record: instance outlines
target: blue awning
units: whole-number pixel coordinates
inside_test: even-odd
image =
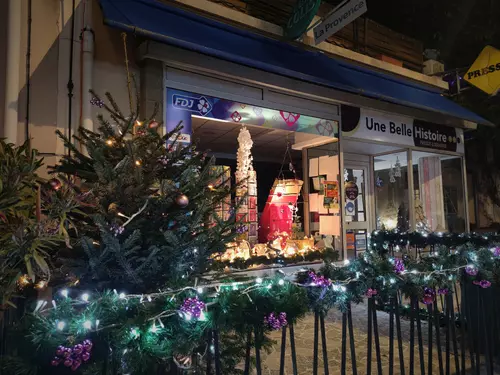
[[[100,0],[105,23],[111,26],[136,33],[155,40],[266,71],[295,78],[340,90],[405,106],[430,111],[476,123],[489,124],[486,120],[441,95],[439,90],[415,83],[409,80],[378,72],[327,56],[319,51],[306,50],[293,45],[229,25],[153,0]]]

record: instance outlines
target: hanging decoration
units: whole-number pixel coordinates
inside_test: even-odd
[[[394,172],[394,177],[399,178],[401,178],[402,174],[401,169],[401,164],[398,157],[397,156],[396,160]]]
[[[393,167],[391,163],[391,166],[389,172],[389,179],[390,183],[395,183],[396,181],[395,176],[395,172]]]
[[[253,145],[250,133],[246,127],[242,126],[238,135],[237,166],[235,174],[237,187],[236,191],[237,209],[236,219],[241,222],[245,222],[247,230],[239,235],[239,239],[247,241],[251,244],[257,243],[258,219],[257,194],[257,180],[256,173],[253,167],[253,158],[251,152]]]

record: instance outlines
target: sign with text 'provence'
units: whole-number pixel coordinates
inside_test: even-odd
[[[315,44],[317,45],[322,42],[335,33],[359,17],[367,11],[366,0],[348,0],[336,8],[332,14],[325,19],[317,26],[313,28]]]
[[[293,40],[299,38],[303,34],[304,34],[311,23],[319,8],[321,0],[298,0],[289,18],[285,27],[284,33],[286,37]]]
[[[500,87],[500,51],[494,47],[486,46],[464,76],[464,80],[490,95],[496,94]]]
[[[437,150],[452,151],[464,154],[464,142],[462,129],[432,123],[396,114],[391,114],[368,109],[341,105],[341,123],[342,135],[358,139],[363,139],[390,143],[395,145],[408,146],[412,146]]]

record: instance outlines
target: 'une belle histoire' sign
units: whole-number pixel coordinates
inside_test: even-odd
[[[460,153],[464,153],[464,142],[462,129],[431,123],[396,114],[391,114],[368,109],[361,108],[342,105],[341,110],[341,123],[342,135],[358,139],[364,139],[390,143],[395,145],[420,147],[437,150],[451,151]]]
[[[495,48],[490,46],[486,46],[465,75],[464,78],[467,82],[475,86],[481,90],[491,95],[495,95],[500,88],[500,51]]]

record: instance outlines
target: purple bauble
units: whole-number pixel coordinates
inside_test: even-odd
[[[83,347],[84,351],[88,352],[92,349],[93,345],[91,341],[87,339],[83,341]]]
[[[60,358],[56,357],[51,361],[51,365],[54,366],[58,366],[60,364],[61,360]]]
[[[83,346],[82,344],[78,344],[73,347],[73,353],[77,355],[81,354],[83,351]]]
[[[76,371],[80,366],[82,362],[80,360],[76,359],[76,361],[75,359],[72,365],[71,368],[72,371]]]
[[[64,362],[64,366],[69,367],[71,367],[73,364],[73,360],[71,358],[67,358]]]
[[[63,355],[64,358],[69,358],[72,354],[72,349],[70,348],[65,348]]]
[[[56,355],[58,356],[62,356],[66,348],[63,346],[59,346],[56,351]]]
[[[478,270],[475,266],[471,265],[468,265],[465,269],[466,273],[471,276],[476,276],[478,274]]]
[[[82,360],[86,362],[87,361],[90,359],[90,353],[86,352],[83,352],[81,356]]]

